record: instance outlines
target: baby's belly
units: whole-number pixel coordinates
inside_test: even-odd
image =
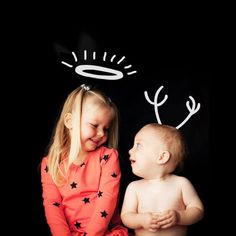
[[[187,234],[187,227],[183,226],[176,226],[166,229],[160,229],[155,232],[150,232],[146,230],[142,229],[135,230],[135,236],[186,236]]]

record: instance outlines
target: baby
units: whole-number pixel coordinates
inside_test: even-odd
[[[141,179],[130,183],[127,188],[125,194],[121,214],[121,219],[126,226],[134,230],[136,236],[183,236],[187,235],[187,226],[195,223],[202,219],[204,212],[203,204],[190,181],[186,178],[173,174],[174,170],[181,164],[185,155],[185,145],[184,140],[179,130],[170,126],[153,123],[145,126],[136,134],[133,148],[129,151],[132,171],[135,175],[141,177]]]

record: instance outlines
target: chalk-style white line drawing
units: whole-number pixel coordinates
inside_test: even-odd
[[[80,63],[79,65],[75,65],[75,70],[76,73],[82,76],[98,79],[109,80],[118,80],[123,78],[124,77],[124,73],[122,71],[102,66],[98,65],[92,65],[87,63]],[[113,55],[109,58],[107,58],[107,52],[104,52],[104,53],[102,57],[103,62],[108,61],[112,63],[117,63],[115,64],[119,65],[124,62],[125,58],[125,56],[122,57],[118,59],[116,55]],[[73,68],[74,66],[74,65],[68,63],[64,61],[60,62],[68,67]],[[84,54],[83,61],[86,62],[86,61],[88,57],[87,50],[84,50]],[[78,60],[76,55],[75,52],[72,52],[73,57],[76,64],[78,64]],[[97,55],[95,51],[93,51],[92,56],[92,57],[94,61],[97,59]],[[137,72],[138,71],[135,70],[127,72],[127,75],[131,75],[137,73]],[[123,66],[124,70],[131,69],[132,65],[130,64],[131,65],[127,65]]]
[[[158,109],[159,106],[163,105],[166,100],[167,100],[168,96],[169,95],[165,95],[162,101],[158,103],[158,97],[160,92],[164,87],[165,86],[160,86],[158,90],[156,92],[154,97],[154,101],[151,101],[148,95],[147,91],[144,91],[144,95],[147,101],[152,105],[154,105],[155,114],[157,119],[157,122],[160,124],[162,124],[159,114]],[[187,108],[189,112],[189,113],[185,119],[177,126],[175,127],[178,129],[184,125],[190,118],[193,115],[197,112],[199,111],[200,107],[200,103],[197,104],[197,107],[194,98],[191,96],[189,96],[189,97],[192,102],[192,107],[190,107],[190,104],[188,100],[186,103]]]
[[[112,69],[100,66],[90,65],[86,65],[86,64],[84,65],[80,65],[75,68],[76,73],[83,76],[93,78],[100,79],[113,80],[117,80],[122,78],[123,77],[123,73],[117,70]],[[102,75],[89,72],[86,72],[86,70],[93,71],[98,71],[108,73],[112,75],[102,74],[104,75]]]

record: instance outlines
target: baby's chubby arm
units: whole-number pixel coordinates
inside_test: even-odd
[[[132,229],[136,229],[143,228],[152,232],[156,232],[156,230],[161,227],[158,223],[158,217],[160,217],[156,214],[150,213],[151,212],[139,213],[137,212],[138,206],[138,200],[137,195],[135,189],[135,183],[133,182],[128,185],[128,186],[125,193],[123,204],[121,212],[121,217],[123,224]]]
[[[182,187],[182,191],[183,201],[186,207],[187,208],[183,211],[179,211],[179,222],[177,222],[181,225],[190,225],[195,223],[202,219],[204,214],[204,208],[203,204],[196,191],[194,187],[189,180],[183,177],[182,176],[182,181],[181,183]]]
[[[185,206],[185,210],[169,210],[164,212],[158,217],[159,221],[160,228],[168,228],[172,226],[179,225],[190,225],[195,223],[202,219],[202,218],[204,214],[204,208],[203,204],[198,195],[195,189],[189,180],[184,177],[181,177],[180,180],[181,189],[183,198],[182,200]]]

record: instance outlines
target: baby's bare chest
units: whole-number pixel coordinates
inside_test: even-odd
[[[139,189],[137,194],[138,198],[138,210],[141,212],[151,211],[152,212],[158,212],[167,210],[172,209],[180,210],[185,208],[184,205],[182,198],[182,192],[180,187],[173,185],[156,185],[155,187],[151,186],[144,187]]]

